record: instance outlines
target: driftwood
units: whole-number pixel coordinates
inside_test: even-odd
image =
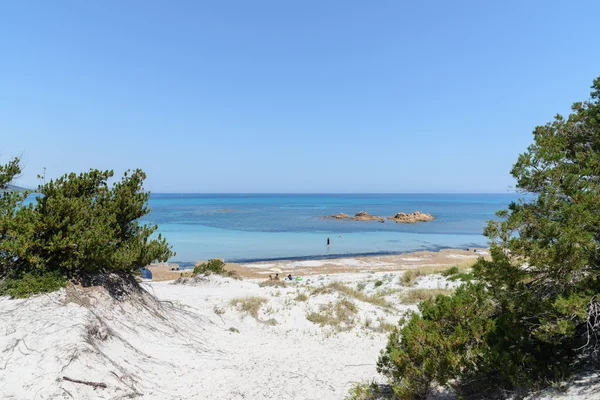
[[[63,375],[63,380],[69,381],[75,383],[88,385],[94,387],[94,389],[101,388],[105,389],[108,386],[104,383],[100,382],[99,383],[95,382],[85,381],[74,379],[64,376]]]

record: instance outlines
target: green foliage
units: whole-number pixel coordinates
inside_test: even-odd
[[[452,292],[450,289],[437,289],[439,288],[431,289],[422,288],[420,289],[413,289],[401,294],[400,298],[403,303],[410,304],[415,304],[420,302],[431,298],[441,294],[445,294],[446,295]]]
[[[379,287],[379,286],[383,285],[383,281],[379,280],[377,281],[376,281],[374,285],[375,287]]]
[[[18,205],[23,202],[27,194],[11,191],[8,185],[22,172],[19,164],[20,160],[15,158],[5,165],[0,165],[0,244],[10,238],[10,234],[7,228],[8,223],[13,217]],[[1,261],[3,257],[2,250],[0,246],[0,281],[9,272],[8,265]]]
[[[374,382],[362,382],[354,384],[349,390],[345,400],[375,400],[381,397],[382,394],[380,390],[378,385]]]
[[[482,285],[469,285],[459,288],[453,296],[439,295],[432,299],[426,300],[419,305],[420,314],[413,314],[405,326],[391,333],[387,346],[381,355],[377,365],[378,371],[388,376],[392,383],[394,394],[400,398],[423,398],[429,390],[431,382],[435,381],[444,384],[460,373],[476,371],[478,366],[486,352],[485,337],[494,327],[494,321],[489,318],[495,312],[495,306]]]
[[[3,192],[0,202],[0,278],[8,276],[12,279],[25,279],[31,283],[31,277],[40,277],[56,273],[68,278],[99,272],[117,272],[134,273],[138,268],[155,261],[165,261],[173,254],[165,239],[160,235],[154,236],[157,226],[140,223],[139,219],[149,213],[147,205],[149,193],[143,190],[143,182],[146,176],[141,170],[126,173],[122,179],[109,187],[108,180],[114,176],[112,171],[91,170],[87,173],[66,175],[38,186],[38,196],[29,204],[24,204],[25,194]],[[0,185],[4,186],[19,172],[17,159],[10,164],[0,168]],[[44,284],[40,287],[49,288],[54,286]]]
[[[454,266],[442,271],[441,274],[442,276],[447,277],[458,274],[460,272],[458,267],[456,266]]]
[[[210,259],[207,263],[203,263],[195,266],[191,276],[195,276],[199,274],[211,273],[218,274],[222,274],[226,272],[224,268],[225,264],[222,260],[218,259]]]
[[[463,272],[455,275],[449,276],[448,279],[450,281],[456,281],[458,280],[464,282],[468,282],[473,281],[474,277],[473,273],[467,273]]]
[[[496,386],[503,390],[561,379],[584,362],[598,361],[600,323],[600,176],[600,77],[594,83],[590,101],[574,104],[568,119],[558,115],[553,122],[535,128],[533,144],[518,159],[511,172],[517,181],[517,188],[528,195],[498,213],[499,220],[490,222],[483,232],[491,241],[491,262],[481,259],[474,265],[472,274],[447,274],[465,281],[474,278],[475,284],[465,283],[451,296],[439,296],[418,305],[421,313],[412,315],[405,325],[392,333],[378,363],[378,370],[390,378],[395,396],[402,398],[424,398],[433,382],[445,385],[452,381],[463,395],[479,392],[473,385]]]
[[[67,281],[61,273],[57,271],[52,272],[26,273],[17,278],[13,278],[9,277],[0,283],[0,295],[7,295],[18,298],[25,298],[35,294],[55,291],[61,289],[66,285]]]

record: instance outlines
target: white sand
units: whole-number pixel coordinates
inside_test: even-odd
[[[72,396],[77,399],[116,398],[127,395],[143,394],[143,398],[170,399],[196,398],[207,399],[341,399],[353,382],[376,377],[375,365],[380,350],[386,345],[387,333],[375,331],[381,320],[395,325],[401,310],[416,309],[415,305],[401,305],[395,292],[386,298],[397,307],[394,312],[350,298],[358,307],[356,327],[341,333],[332,327],[322,327],[306,320],[307,313],[320,310],[320,306],[336,300],[343,295],[332,293],[310,296],[308,301],[295,301],[297,294],[339,279],[355,288],[361,282],[365,284],[364,292],[369,294],[388,288],[399,289],[399,273],[362,273],[311,277],[283,288],[259,287],[256,281],[240,281],[213,276],[200,281],[196,286],[176,285],[169,282],[141,284],[160,301],[149,295],[140,295],[127,301],[115,301],[102,290],[95,290],[85,298],[95,306],[85,307],[69,301],[66,291],[37,296],[27,300],[10,300],[5,297],[0,298],[0,321],[3,328],[0,338],[0,398],[28,399]],[[229,305],[233,298],[260,295],[269,300],[260,309],[258,316],[261,321],[275,319],[278,325],[270,326]],[[417,283],[417,287],[437,287],[441,278],[427,275]],[[106,384],[105,389],[67,381],[63,377]],[[386,283],[376,289],[374,283],[379,279]],[[239,333],[229,332],[230,326],[238,329]],[[223,316],[216,313],[219,309],[224,311]],[[367,321],[373,329],[364,326]]]
[[[357,326],[347,332],[338,332],[332,327],[321,327],[307,320],[306,314],[341,296],[337,292],[310,297],[306,302],[294,300],[298,293],[340,279],[354,286],[364,280],[366,293],[397,285],[399,274],[359,274],[314,276],[285,288],[260,288],[255,281],[239,281],[216,276],[207,278],[195,286],[177,285],[167,282],[142,284],[158,301],[148,294],[118,302],[99,289],[84,297],[95,306],[87,307],[68,301],[66,290],[25,300],[0,299],[0,398],[36,399],[61,397],[81,399],[111,399],[137,394],[149,399],[342,399],[353,382],[376,377],[375,365],[380,350],[386,345],[387,333],[365,328],[363,323],[369,319],[373,327],[379,326],[378,318],[393,324],[398,320],[398,311],[416,307],[399,305],[397,293],[389,297],[396,300],[398,310],[393,313],[368,303],[358,302]],[[262,296],[269,300],[261,307],[258,317],[262,321],[274,318],[279,324],[270,326],[229,305],[233,297]],[[105,384],[105,389],[68,381],[63,377]],[[375,289],[374,282],[380,278],[386,282],[381,288]],[[230,326],[238,329],[239,333],[229,332]],[[225,310],[223,315],[217,315],[217,309]]]
[[[281,261],[277,263],[252,263],[242,264],[243,267],[257,269],[268,269],[276,266],[283,269],[286,268],[310,268],[321,267],[327,265],[355,267],[382,267],[394,265],[394,264],[381,262],[370,259],[364,260],[360,260],[352,258],[342,258],[338,259],[326,259],[316,260],[294,261]],[[415,259],[418,261],[422,259]]]
[[[141,284],[149,293],[136,294],[127,300],[116,301],[102,289],[94,289],[85,294],[66,290],[25,300],[12,300],[0,296],[0,399],[25,399],[71,398],[80,399],[116,399],[134,395],[146,399],[343,399],[352,383],[363,380],[383,380],[376,373],[375,365],[380,351],[386,344],[388,333],[376,330],[381,320],[394,325],[403,311],[416,309],[415,305],[400,304],[399,293],[416,288],[452,288],[459,282],[447,282],[439,275],[428,275],[418,279],[413,288],[404,288],[398,283],[402,272],[373,272],[349,274],[312,276],[285,288],[259,287],[256,280],[240,281],[213,276],[200,279],[193,285],[177,285],[167,282]],[[320,306],[344,297],[336,292],[309,296],[307,301],[296,301],[297,295],[334,281],[340,281],[353,288],[364,285],[363,293],[372,294],[386,290],[389,294],[384,298],[395,308],[391,310],[349,298],[357,305],[356,326],[341,333],[332,327],[322,327],[307,320],[307,313],[320,310]],[[230,305],[231,299],[258,296],[268,299],[259,310],[258,320]],[[104,389],[69,381],[63,378],[106,384]],[[274,327],[263,322],[271,319],[278,321]],[[379,287],[374,286],[380,279],[384,283]],[[233,326],[239,333],[231,332]]]

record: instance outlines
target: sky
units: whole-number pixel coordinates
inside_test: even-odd
[[[274,192],[353,193],[506,192],[514,189],[510,168],[531,141],[533,128],[551,120],[556,113],[568,114],[572,102],[588,99],[592,80],[600,74],[600,46],[597,27],[600,1],[535,1],[297,1],[157,1],[0,1],[0,163],[21,155],[25,172],[15,184],[34,188],[45,168],[48,180],[69,172],[84,172],[91,168],[113,169],[118,176],[128,169],[142,168],[148,175],[145,187],[153,192],[176,193]]]

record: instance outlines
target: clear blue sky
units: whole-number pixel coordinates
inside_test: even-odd
[[[514,183],[508,173],[518,154],[530,143],[533,126],[549,121],[557,113],[568,113],[571,102],[588,99],[592,79],[600,74],[599,0],[580,1],[320,1],[3,1],[0,9],[0,162],[12,155],[22,155],[26,171],[17,184],[34,187],[44,166],[49,177],[91,168],[114,169],[118,175],[128,168],[141,168],[148,173],[147,188],[156,192],[504,192]]]

